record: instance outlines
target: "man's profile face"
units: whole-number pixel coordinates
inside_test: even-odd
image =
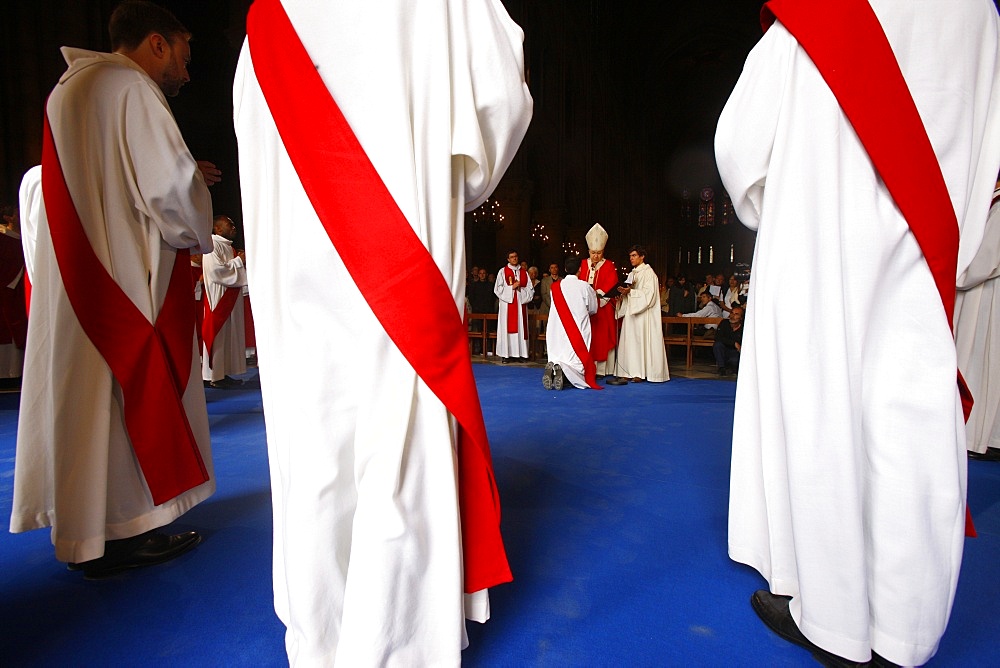
[[[508,254],[507,258],[508,262],[511,266],[518,266],[518,254],[515,252],[511,252],[513,253]]]
[[[643,261],[643,256],[639,255],[637,251],[631,251],[629,254],[629,259],[632,266],[635,267],[639,266]]]
[[[554,277],[558,276],[559,272],[559,268],[557,264],[551,264],[549,267],[549,272],[550,276]]]
[[[187,67],[191,57],[189,37],[177,36],[169,44],[167,59],[158,84],[165,96],[172,97],[177,96],[182,86],[187,83],[190,79]]]
[[[589,253],[591,264],[595,265],[600,262],[603,258],[604,253],[603,249],[601,250],[590,250]]]
[[[232,219],[226,218],[227,219],[218,221],[215,226],[215,233],[231,241],[235,239],[236,233],[236,227]]]
[[[742,321],[743,317],[743,309],[736,307],[731,310],[730,315],[730,321],[731,325],[740,325]]]
[[[700,306],[704,307],[712,299],[708,291],[701,293],[698,297]]]

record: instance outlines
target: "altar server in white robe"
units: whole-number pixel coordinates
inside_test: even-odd
[[[757,569],[771,588],[753,595],[754,610],[774,631],[832,662],[826,652],[849,661],[866,662],[876,654],[899,665],[922,665],[934,655],[950,614],[962,556],[966,514],[965,429],[956,381],[956,357],[947,304],[955,276],[935,278],[911,227],[920,216],[904,218],[853,123],[913,109],[902,92],[889,103],[872,98],[895,87],[872,85],[859,96],[851,86],[881,73],[907,86],[917,109],[906,117],[927,130],[922,157],[931,164],[917,176],[930,179],[938,162],[941,207],[954,210],[958,225],[949,261],[964,275],[983,238],[987,209],[1000,158],[998,16],[988,0],[940,3],[887,0],[768,4],[777,18],[747,58],[743,73],[719,120],[715,145],[720,174],[740,220],[757,233],[735,408],[729,522],[729,557]],[[823,299],[789,299],[787,286],[806,276],[823,276]],[[878,156],[904,160],[882,164],[905,168],[920,137],[909,132]],[[804,38],[839,69],[824,69],[845,92],[837,96],[800,40]],[[864,137],[874,144],[893,139],[883,128]],[[841,105],[850,104],[854,114],[849,121]],[[891,283],[891,294],[873,288]],[[801,18],[820,11],[816,21]]]
[[[35,246],[42,203],[41,176],[41,165],[36,165],[28,170],[22,178],[19,193],[19,203],[21,215],[21,233],[25,262],[25,269],[30,285],[34,280],[34,260]]]
[[[514,357],[527,359],[529,355],[527,331],[528,327],[526,305],[530,303],[534,295],[534,288],[527,274],[518,262],[518,252],[511,250],[507,255],[508,263],[499,270],[495,281],[494,292],[498,299],[498,315],[496,353],[503,363]]]
[[[213,224],[213,252],[204,254],[202,260],[203,298],[211,309],[218,311],[220,302],[230,309],[226,318],[214,339],[212,350],[204,349],[202,356],[202,378],[214,384],[223,383],[229,377],[246,372],[246,338],[244,322],[244,308],[243,289],[247,283],[243,251],[234,251],[233,244],[237,228],[229,217],[222,215],[215,217]],[[235,300],[222,300],[228,290],[234,290]]]
[[[585,364],[574,347],[567,332],[567,327],[573,327],[578,330],[588,357],[591,340],[591,317],[597,310],[597,295],[592,286],[576,277],[580,267],[580,256],[568,257],[564,265],[565,277],[557,282],[571,315],[572,322],[563,323],[563,312],[554,305],[550,310],[546,330],[546,340],[548,359],[546,370],[552,372],[558,364],[558,369],[573,386],[582,389],[588,389],[589,385],[585,376]],[[562,384],[555,380],[560,390]],[[549,383],[542,382],[548,389]]]
[[[81,322],[69,290],[82,291],[63,279],[63,262],[54,245],[58,230],[70,225],[62,215],[57,221],[51,205],[61,201],[46,179],[65,180],[74,211],[93,248],[71,248],[75,255],[92,254],[111,278],[112,291],[129,301],[139,318],[158,323],[179,249],[211,249],[211,198],[206,185],[208,162],[201,166],[191,157],[164,97],[176,94],[187,80],[190,33],[166,11],[150,3],[124,3],[111,17],[112,54],[63,47],[68,67],[45,105],[58,158],[42,168],[44,203],[38,211],[34,253],[29,251],[33,290],[17,443],[11,532],[50,527],[57,560],[80,564],[86,576],[102,577],[114,571],[172,558],[200,541],[198,534],[144,534],[175,519],[214,492],[208,423],[192,320],[189,339],[190,365],[183,393],[170,395],[180,403],[182,425],[169,424],[192,437],[201,472],[194,475],[204,481],[157,504],[147,477],[159,471],[144,469],[133,448],[132,427],[125,424],[126,410],[135,409],[137,418],[155,417],[161,406],[143,407],[123,401],[123,388]],[[118,312],[105,324],[131,340],[143,334],[125,328],[125,314]],[[94,296],[96,275],[83,280],[82,293]],[[183,294],[190,302],[189,271],[185,260]],[[151,375],[138,383],[154,383]],[[138,364],[149,373],[143,357]]]
[[[248,37],[235,75],[234,98],[250,287],[253,303],[271,474],[274,515],[274,591],[276,612],[286,627],[286,649],[292,666],[458,666],[466,640],[464,617],[484,622],[489,616],[488,591],[463,580],[462,536],[469,528],[459,518],[455,420],[402,351],[412,337],[437,337],[433,326],[415,331],[392,305],[383,321],[374,310],[390,303],[418,309],[445,308],[454,325],[456,359],[468,363],[467,338],[461,321],[465,290],[463,212],[479,206],[494,189],[514,155],[530,119],[531,101],[522,75],[522,33],[497,0],[454,0],[322,3],[286,0],[255,0],[248,22]],[[327,162],[298,173],[292,161],[332,126],[308,127],[308,134],[291,141],[276,125],[288,116],[290,133],[301,127],[293,114],[331,105],[330,95],[349,126],[337,135],[355,135],[403,218],[406,242],[416,242],[433,267],[422,273],[392,258],[400,239],[371,237],[372,213],[361,203],[354,218],[327,219],[315,209],[310,180]],[[322,177],[351,196],[353,175],[333,172]],[[270,73],[301,52],[304,63],[289,78]],[[303,90],[323,103],[281,104]],[[355,227],[362,250],[346,245],[344,229]],[[293,46],[268,41],[275,25]],[[430,367],[446,374],[451,363],[430,359]],[[321,200],[329,188],[321,187],[314,194]],[[428,290],[439,283],[444,297]],[[366,277],[374,261],[381,270]],[[473,383],[470,396],[479,412]]]
[[[618,287],[619,298],[615,313],[621,321],[615,374],[635,382],[646,380],[652,382],[664,382],[670,379],[664,343],[659,298],[659,282],[654,270],[644,262],[646,253],[643,247],[637,245],[630,248],[629,259],[633,268],[626,280],[627,287]]]
[[[980,250],[973,259],[964,275],[959,277],[955,313],[955,334],[959,367],[976,401],[966,424],[967,448],[973,458],[1000,460],[1000,187],[995,192],[987,227]]]

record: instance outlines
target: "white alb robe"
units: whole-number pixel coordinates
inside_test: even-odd
[[[1000,201],[990,209],[988,225],[979,252],[973,259],[965,274],[959,277],[956,300],[954,325],[959,367],[976,401],[966,425],[967,437],[967,450],[984,454],[988,447],[1000,448]],[[1000,189],[993,196],[1000,195]]]
[[[286,647],[291,665],[458,665],[465,640],[464,615],[483,621],[489,616],[487,591],[464,597],[453,419],[387,336],[337,255],[291,164],[256,79],[250,50],[245,44],[235,79],[234,102],[248,259],[267,434],[274,513],[274,587],[276,612],[287,628]],[[522,34],[497,1],[468,3],[459,0],[319,3],[283,0],[284,7],[318,71],[400,209],[449,283],[459,316],[465,293],[463,211],[480,205],[498,183],[527,128],[532,103],[522,76]],[[335,223],[365,226],[364,219]]]
[[[584,374],[584,365],[575,351],[566,333],[566,329],[559,311],[554,303],[549,312],[546,333],[546,342],[549,362],[559,364],[566,378],[577,388],[588,389]],[[574,276],[568,276],[558,282],[560,286],[575,325],[579,330],[585,345],[589,350],[591,340],[591,329],[590,316],[597,311],[597,298],[594,289],[587,283]]]
[[[528,339],[525,335],[528,325],[526,318],[526,311],[522,306],[530,303],[534,295],[534,290],[529,277],[524,287],[515,287],[506,283],[506,277],[505,268],[510,268],[514,273],[515,278],[519,282],[521,274],[520,266],[515,267],[507,265],[498,271],[493,292],[498,296],[498,315],[496,349],[496,356],[506,358],[512,357],[529,358]],[[516,301],[518,305],[518,331],[514,333],[508,333],[508,305]]]
[[[35,242],[42,203],[41,172],[41,165],[36,165],[28,170],[23,176],[19,191],[19,204],[21,220],[21,233],[25,262],[25,271],[30,282],[34,284],[34,262]]]
[[[204,393],[200,379],[195,334],[192,330],[192,367],[182,402],[211,479],[160,506],[154,506],[124,427],[120,389],[108,366],[81,327],[67,297],[53,249],[44,203],[39,211],[33,256],[33,287],[16,453],[12,533],[51,526],[56,556],[60,561],[83,562],[103,555],[105,540],[128,537],[165,525],[213,493],[215,487]],[[66,183],[96,255],[139,310],[153,322],[163,302],[178,248],[210,249],[212,202],[203,177],[185,144],[160,88],[127,56],[63,48],[69,67],[48,99],[47,110]]]
[[[853,661],[867,661],[871,650],[900,665],[922,664],[933,656],[949,616],[961,560],[965,518],[965,434],[957,390],[955,346],[939,295],[920,249],[837,102],[808,56],[780,23],[775,23],[749,55],[742,75],[720,118],[716,139],[717,164],[741,222],[758,231],[735,407],[729,523],[729,555],[759,570],[774,593],[792,596],[791,613],[802,632],[818,646]],[[978,249],[1000,157],[997,12],[986,0],[953,1],[943,13],[937,3],[872,0],[934,147],[961,227],[960,275]],[[824,299],[789,300],[787,286],[808,275],[825,277]],[[891,296],[872,287],[893,284]]]
[[[664,382],[670,379],[664,341],[659,299],[659,283],[654,271],[648,264],[642,263],[631,271],[631,290],[628,294],[620,296],[616,308],[616,316],[622,320],[618,344],[618,356],[614,372],[618,377],[641,378],[651,382]]]
[[[228,288],[240,288],[235,304],[230,315],[216,337],[213,347],[212,366],[209,366],[209,351],[203,347],[202,360],[202,378],[207,381],[219,381],[228,376],[240,375],[246,371],[246,353],[243,287],[247,284],[246,270],[242,259],[235,256],[231,240],[213,233],[212,238],[214,248],[212,253],[206,253],[202,259],[203,292],[207,297],[209,304],[214,310]]]

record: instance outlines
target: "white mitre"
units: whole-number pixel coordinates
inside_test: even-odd
[[[604,228],[599,224],[595,224],[587,233],[585,238],[588,246],[588,249],[592,251],[603,251],[606,245],[608,239],[608,235]]]

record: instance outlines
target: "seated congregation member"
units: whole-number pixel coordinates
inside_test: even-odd
[[[496,297],[493,291],[493,286],[488,279],[486,269],[479,268],[477,272],[477,279],[466,287],[470,309],[472,314],[487,314],[496,310]],[[474,319],[471,324],[473,332],[481,332],[485,322],[480,319]],[[478,354],[483,354],[481,339],[473,339],[473,353]],[[493,321],[488,321],[492,325]]]
[[[723,318],[723,313],[721,308],[708,291],[704,291],[697,296],[699,309],[689,313],[677,313],[677,316],[682,317],[715,318]],[[710,323],[703,325],[703,333],[707,336],[713,334],[718,325]]]
[[[541,279],[540,285],[540,289],[542,300],[539,313],[547,316],[551,307],[551,290],[552,284],[557,282],[562,278],[559,274],[559,265],[553,262],[549,267],[549,273]]]
[[[713,346],[713,350],[719,375],[726,376],[732,371],[738,371],[740,351],[742,345],[743,329],[743,307],[736,303],[730,310],[730,317],[718,326]]]
[[[626,280],[628,287],[618,287],[619,297],[615,313],[622,320],[616,372],[635,383],[647,380],[651,382],[662,382],[670,380],[663,338],[661,316],[659,305],[659,283],[654,270],[644,262],[646,253],[642,246],[635,245],[630,248],[629,260],[633,268]]]
[[[566,259],[564,266],[566,278],[551,285],[552,307],[550,311],[546,332],[548,360],[543,376],[543,388],[562,390],[567,379],[572,386],[582,389],[591,388],[600,389],[596,384],[596,366],[589,350],[591,339],[591,316],[597,311],[597,296],[592,287],[577,277],[581,261],[578,255]]]
[[[500,503],[463,325],[464,211],[479,207],[498,184],[527,129],[532,103],[523,75],[523,34],[499,2],[367,0],[255,0],[248,15],[247,37],[234,80],[234,104],[250,287],[253,295],[274,512],[274,607],[287,629],[285,645],[291,667],[458,666],[467,641],[465,618],[485,622],[490,616],[488,588],[512,579],[500,535]],[[371,273],[375,258],[389,277],[410,277],[395,282]],[[379,243],[394,246],[383,258]]]
[[[246,372],[246,333],[244,323],[244,309],[243,288],[247,283],[244,250],[234,251],[232,244],[236,234],[236,226],[229,217],[221,215],[215,217],[213,225],[213,252],[205,254],[202,259],[202,270],[204,289],[204,320],[202,328],[204,347],[202,366],[203,379],[213,387],[220,388],[239,387],[243,382],[232,377]]]
[[[518,262],[518,253],[512,250],[507,255],[508,263],[498,271],[494,285],[494,292],[499,300],[498,321],[498,329],[496,343],[496,354],[504,364],[512,357],[528,359],[528,332],[527,307],[531,302],[534,295],[534,287],[523,264]]]

